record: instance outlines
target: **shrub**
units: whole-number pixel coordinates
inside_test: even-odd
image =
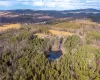
[[[79,36],[75,35],[71,36],[69,36],[64,43],[64,47],[65,45],[66,49],[70,49],[71,50],[75,48],[77,48],[77,45],[78,47],[81,43],[81,40]]]
[[[92,43],[94,41],[100,41],[100,31],[91,31],[87,33],[87,38],[86,36],[87,42],[88,43]]]

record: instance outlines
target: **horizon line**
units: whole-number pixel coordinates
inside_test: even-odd
[[[20,9],[3,9],[5,10],[1,9],[0,11],[5,11],[9,10],[7,11],[14,10],[28,10],[41,11],[65,11],[69,10],[67,11],[72,10],[84,10],[89,9],[100,10],[100,9],[92,8],[88,8],[76,9],[70,9],[60,10],[48,9],[31,9],[25,8],[27,9],[22,9],[18,8]]]

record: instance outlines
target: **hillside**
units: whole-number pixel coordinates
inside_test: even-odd
[[[100,17],[100,12],[99,10],[91,9],[73,10],[61,11],[40,10],[36,11],[26,9],[28,10],[12,10],[0,11],[0,80],[100,80]]]
[[[20,23],[33,23],[46,22],[57,19],[62,18],[69,18],[74,19],[72,20],[79,19],[88,18],[96,22],[100,22],[100,18],[99,20],[100,14],[100,10],[93,9],[89,9],[75,10],[69,10],[61,11],[47,10],[42,11],[44,10],[38,10],[36,11],[27,9],[25,10],[12,10],[0,11],[0,23],[17,23],[15,22]]]
[[[21,23],[20,25],[21,29],[14,29],[15,26],[15,28],[20,24],[11,24],[3,25],[2,28],[10,28],[10,29],[5,30],[0,33],[0,79],[3,80],[51,80],[76,80],[99,80],[100,78],[100,30],[100,24],[87,19],[79,19],[75,20],[71,20],[69,21],[63,20],[65,21],[59,21],[55,23],[47,24],[39,24]]]

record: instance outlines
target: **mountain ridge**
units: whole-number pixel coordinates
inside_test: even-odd
[[[90,8],[92,9],[83,9],[73,10],[69,10],[65,11],[67,10],[62,11],[48,10],[36,10],[24,9],[10,10],[0,11],[0,23],[17,23],[15,22],[22,23],[27,23],[25,22],[29,23],[32,23],[45,22],[57,19],[64,18],[71,18],[72,20],[77,19],[81,19],[88,18],[94,20],[92,21],[100,22],[100,18],[99,20],[100,14],[100,10],[94,9]]]
[[[81,9],[69,10],[38,10],[26,9],[20,9],[8,10],[0,10],[0,12],[3,11],[54,11],[61,12],[65,11],[63,12],[68,11],[95,11],[100,12],[100,10],[98,9],[90,8],[86,8],[88,9]]]

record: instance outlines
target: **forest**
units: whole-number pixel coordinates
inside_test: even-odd
[[[56,24],[56,22],[48,24],[37,24],[25,23],[21,24],[21,28],[19,29],[9,29],[5,31],[1,31],[0,34],[0,80],[100,80],[100,24],[96,22],[92,22],[91,20],[72,20],[74,21],[57,22]],[[58,58],[54,60],[51,61],[48,57],[48,53],[50,50],[54,50],[54,51],[58,50],[60,43],[61,40],[62,42],[61,49],[63,54]],[[72,35],[66,35],[68,34],[63,32],[63,31],[72,33]],[[55,34],[51,33],[50,30],[55,30],[56,32]],[[62,30],[62,33],[58,33],[61,32]],[[65,35],[62,34],[64,33]],[[38,36],[37,34],[38,32]]]

